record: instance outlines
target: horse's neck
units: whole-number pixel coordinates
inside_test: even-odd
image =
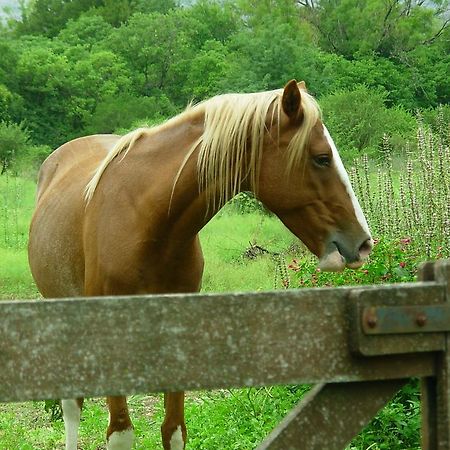
[[[167,234],[167,239],[176,240],[188,240],[195,237],[198,232],[217,211],[208,210],[205,193],[199,192],[197,165],[197,151],[185,162],[186,156],[203,131],[203,117],[199,114],[190,116],[186,121],[177,122],[164,126],[158,131],[143,137],[137,142],[136,147],[127,156],[132,167],[128,174],[132,179],[135,195],[139,198],[139,202],[149,215],[149,220],[158,221],[155,225],[162,234]],[[185,161],[183,169],[177,178],[178,171]]]

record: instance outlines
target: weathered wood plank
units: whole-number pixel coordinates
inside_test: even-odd
[[[385,380],[380,381],[322,384],[314,387],[304,398],[283,420],[278,426],[256,450],[342,450],[362,429],[408,380]]]
[[[256,386],[283,383],[354,381],[432,375],[434,371],[433,355],[403,355],[363,358],[352,355],[349,346],[348,288],[338,289],[310,289],[272,293],[213,295],[184,295],[39,301],[0,302],[0,401],[15,401],[49,398],[71,398],[112,394],[203,389],[238,386]],[[385,297],[412,296],[423,287],[420,282],[408,285],[375,287],[385,292]]]

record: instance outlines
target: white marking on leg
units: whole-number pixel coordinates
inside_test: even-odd
[[[107,450],[131,450],[133,445],[134,437],[134,433],[132,428],[126,430],[113,432],[108,439],[107,446]]]
[[[183,450],[184,448],[184,441],[183,439],[181,426],[178,426],[174,433],[173,434],[170,441],[170,450]]]
[[[81,412],[80,408],[76,400],[72,399],[66,399],[62,401],[62,406],[64,423],[65,431],[65,442],[66,440],[65,449],[68,450],[77,450],[78,430],[80,422]]]
[[[366,219],[351,185],[349,177],[347,172],[343,164],[337,149],[332,138],[324,124],[323,126],[324,134],[332,150],[334,164],[347,191],[352,202],[358,222],[359,222],[363,230],[370,236],[370,231]]]

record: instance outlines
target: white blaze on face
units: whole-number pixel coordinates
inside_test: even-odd
[[[183,439],[181,425],[180,427],[179,425],[173,434],[170,441],[170,450],[183,450],[184,448],[184,443]]]
[[[65,438],[66,442],[65,449],[68,450],[77,450],[77,446],[78,430],[80,422],[81,411],[79,406],[76,400],[72,399],[63,399],[62,402],[63,417],[64,421],[65,433]]]
[[[353,205],[356,217],[362,228],[366,232],[369,237],[370,235],[370,231],[366,219],[351,185],[349,177],[347,172],[345,169],[339,154],[333,140],[324,124],[323,126],[324,134],[332,150],[334,164],[343,184],[345,186],[350,198]]]

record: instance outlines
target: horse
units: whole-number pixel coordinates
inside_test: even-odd
[[[302,81],[291,80],[283,88],[264,92],[220,95],[188,107],[185,111],[162,124],[151,128],[139,128],[121,137],[116,135],[96,135],[78,138],[62,145],[45,160],[39,172],[36,207],[30,227],[29,262],[34,279],[44,298],[65,297],[199,292],[204,262],[197,232],[238,192],[250,191],[292,231],[318,257],[321,270],[335,271],[360,267],[371,251],[373,243],[366,220],[354,193],[335,145],[322,120],[319,106]],[[181,450],[185,448],[187,436],[184,414],[184,392],[170,392],[164,396],[165,416],[161,428],[163,450]],[[110,416],[106,436],[107,450],[130,450],[133,444],[134,434],[125,396],[109,396],[107,402]],[[83,399],[62,399],[62,408],[65,427],[65,450],[76,450]]]

